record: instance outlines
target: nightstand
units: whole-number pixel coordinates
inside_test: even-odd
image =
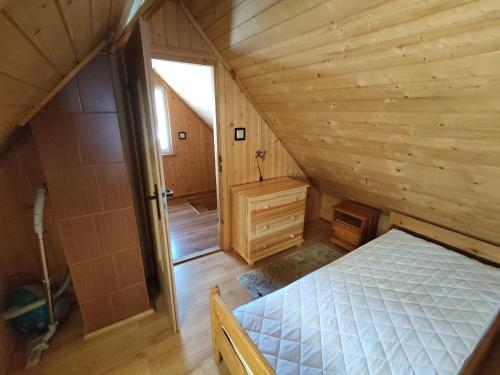
[[[350,251],[370,241],[376,237],[379,213],[379,211],[370,207],[366,206],[350,201],[345,201],[333,206],[333,218],[330,242],[346,250]]]

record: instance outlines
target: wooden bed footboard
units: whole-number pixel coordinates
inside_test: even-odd
[[[272,368],[254,343],[239,323],[225,304],[220,295],[219,287],[215,286],[210,291],[211,330],[212,334],[212,345],[214,360],[219,361],[223,358],[232,374],[244,375],[249,373],[257,375],[270,375],[275,373]],[[244,363],[240,358],[244,358]]]

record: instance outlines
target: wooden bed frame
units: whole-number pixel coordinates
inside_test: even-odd
[[[265,358],[221,298],[219,288],[216,286],[210,290],[210,297],[212,332],[212,344],[214,360],[219,362],[223,357],[232,375],[246,375],[248,369],[255,375],[266,375],[275,373]],[[415,234],[474,257],[483,259],[489,263],[500,264],[500,247],[441,227],[398,212],[391,212],[390,219],[390,228],[398,228]],[[498,314],[494,324],[480,342],[462,369],[462,375],[475,374],[479,368],[500,330],[500,319]],[[241,362],[240,357],[244,358],[245,365]]]

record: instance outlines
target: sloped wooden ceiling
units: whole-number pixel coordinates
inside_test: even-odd
[[[15,131],[18,124],[29,110],[43,99],[46,94],[91,51],[117,29],[124,9],[129,0],[0,0],[0,147],[4,145]]]
[[[396,209],[492,242],[500,242],[500,0],[391,0],[184,0],[185,4],[269,120],[274,131],[308,175],[322,192],[359,200],[383,209]]]

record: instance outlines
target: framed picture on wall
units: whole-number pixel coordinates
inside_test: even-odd
[[[246,130],[245,128],[235,128],[234,139],[236,141],[241,141],[245,140],[245,136]]]

